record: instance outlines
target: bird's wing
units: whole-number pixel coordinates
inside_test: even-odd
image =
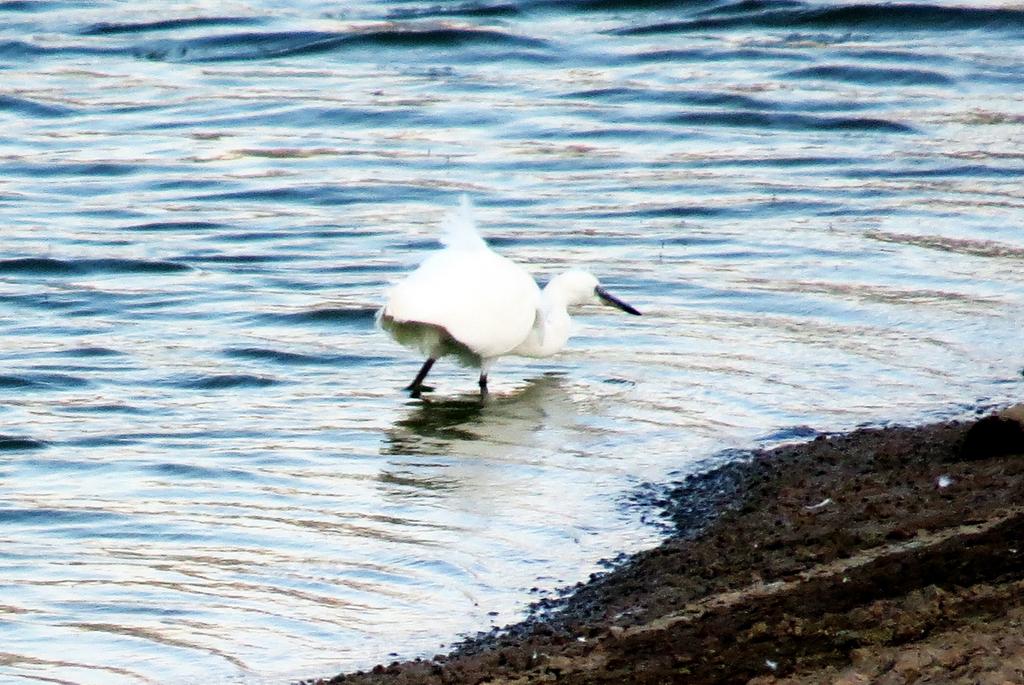
[[[455,339],[483,358],[502,356],[517,346],[530,334],[540,302],[540,291],[532,277],[515,263],[488,250],[468,252],[448,249],[432,255],[415,271],[391,290],[383,314],[397,321],[425,323],[443,328]]]

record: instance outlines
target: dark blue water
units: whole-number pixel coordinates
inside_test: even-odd
[[[628,503],[639,484],[680,476],[722,452],[871,423],[950,417],[1020,398],[1024,387],[1024,11],[1000,4],[630,1],[268,3],[226,4],[206,12],[189,3],[39,2],[0,3],[0,681],[97,683],[277,682],[366,666],[390,655],[431,655],[460,635],[516,619],[532,598],[587,577],[603,558],[651,544],[658,535]],[[385,288],[433,249],[438,220],[465,193],[475,201],[482,229],[500,251],[531,266],[541,280],[570,266],[589,265],[613,291],[646,312],[640,320],[605,310],[584,312],[570,350],[550,361],[504,360],[491,373],[494,402],[479,406],[472,372],[438,364],[434,403],[411,402],[400,392],[422,362],[372,328]]]

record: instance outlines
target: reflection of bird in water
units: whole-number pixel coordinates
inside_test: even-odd
[[[513,493],[517,485],[528,488],[538,460],[546,460],[551,453],[564,453],[565,444],[572,443],[580,429],[580,415],[593,416],[575,402],[564,373],[545,373],[510,393],[496,396],[484,404],[474,395],[464,395],[458,398],[410,403],[408,413],[387,430],[381,453],[389,456],[387,466],[376,477],[382,493],[391,500],[406,502],[438,497],[457,497],[460,508],[477,511],[490,508],[497,482],[501,483],[505,494]]]
[[[377,313],[378,324],[401,344],[424,353],[427,359],[408,388],[414,398],[430,388],[422,384],[437,358],[452,354],[463,364],[480,368],[479,383],[482,395],[487,393],[487,372],[499,357],[507,355],[545,357],[555,354],[565,346],[570,334],[569,306],[590,303],[605,303],[637,316],[640,312],[608,293],[590,272],[571,270],[552,279],[542,291],[525,269],[491,250],[477,232],[468,200],[463,197],[461,209],[447,218],[441,240],[445,248],[431,255],[413,273],[390,290],[387,302]]]
[[[521,388],[507,395],[502,395],[487,403],[482,403],[474,397],[466,396],[451,399],[428,401],[416,404],[407,416],[397,421],[392,429],[387,431],[387,443],[383,451],[390,454],[443,454],[451,452],[455,444],[465,449],[466,443],[480,441],[490,444],[522,444],[528,441],[530,434],[553,421],[558,422],[563,415],[576,416],[575,407],[564,386],[564,378],[561,374],[547,373],[529,381]]]
[[[601,416],[603,402],[586,393],[577,393],[575,384],[563,373],[547,373],[530,379],[516,389],[481,402],[474,392],[457,398],[407,403],[402,417],[386,430],[380,450],[386,461],[374,478],[374,493],[390,505],[394,516],[417,516],[442,528],[489,525],[488,521],[504,515],[536,497],[543,501],[551,501],[537,493],[549,492],[551,480],[568,475],[567,469],[579,468],[581,477],[589,477],[586,471],[589,461],[581,451],[590,433],[595,415]]]

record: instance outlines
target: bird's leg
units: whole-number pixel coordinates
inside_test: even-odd
[[[410,391],[412,397],[419,397],[421,390],[425,389],[422,384],[432,367],[437,360],[433,358],[428,358],[422,366],[411,384],[404,389]]]
[[[488,396],[488,389],[487,385],[488,375],[490,369],[494,362],[494,358],[488,359],[481,359],[479,382],[481,401],[486,400]]]

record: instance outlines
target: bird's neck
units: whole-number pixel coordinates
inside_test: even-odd
[[[566,344],[570,336],[571,322],[564,296],[562,293],[545,288],[542,292],[536,321],[527,339],[513,352],[521,356],[540,357],[545,357],[553,355],[562,349]]]

